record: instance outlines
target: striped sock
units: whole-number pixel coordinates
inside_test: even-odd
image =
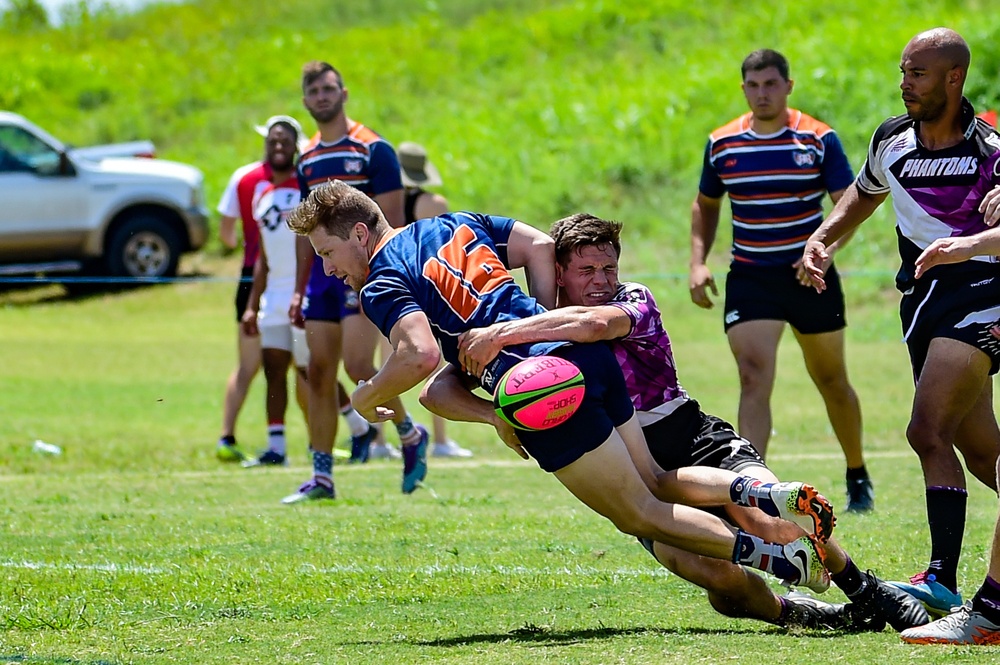
[[[398,424],[394,423],[400,440],[401,445],[406,446],[416,445],[420,441],[421,433],[420,429],[416,427],[411,417],[407,415],[403,422]]]
[[[285,455],[286,449],[286,443],[284,431],[284,425],[282,421],[277,421],[268,424],[268,449],[271,451],[281,455]]]
[[[736,505],[757,508],[769,515],[775,517],[779,517],[779,511],[770,496],[770,490],[774,483],[766,483],[748,476],[739,476],[732,483],[730,487],[730,498]]]
[[[799,583],[800,572],[785,557],[782,545],[765,541],[761,538],[740,530],[737,533],[732,561],[737,564],[744,565],[772,574],[780,579],[789,580],[795,583]]]
[[[985,618],[995,624],[1000,624],[1000,583],[987,575],[983,584],[974,597],[972,603],[973,610],[983,614]]]

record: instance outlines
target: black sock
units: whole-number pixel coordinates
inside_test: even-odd
[[[961,488],[940,486],[933,486],[926,489],[926,506],[931,539],[931,560],[927,570],[935,576],[936,581],[952,591],[957,593],[957,570],[964,535],[967,501],[967,490]]]
[[[226,435],[219,438],[220,443],[228,446],[232,446],[236,444],[236,439],[234,435]]]
[[[868,479],[869,477],[866,467],[863,465],[856,468],[846,468],[846,480],[849,482],[860,480]]]
[[[1000,583],[988,576],[974,597],[972,603],[972,609],[981,614],[992,623],[1000,625]]]
[[[849,598],[853,599],[861,594],[866,589],[866,582],[861,572],[851,559],[848,557],[846,566],[844,570],[835,574],[831,573],[831,579]]]

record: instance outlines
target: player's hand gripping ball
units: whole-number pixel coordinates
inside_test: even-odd
[[[567,360],[552,356],[537,356],[520,362],[508,370],[498,382],[493,400],[494,407],[498,415],[516,429],[534,431],[550,429],[566,421],[577,411],[583,400],[585,389],[583,375],[577,366]]]

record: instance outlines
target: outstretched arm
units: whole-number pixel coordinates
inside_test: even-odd
[[[522,319],[494,324],[485,328],[473,329],[459,336],[459,359],[463,370],[478,377],[484,368],[497,356],[502,348],[517,344],[551,341],[569,341],[585,343],[617,339],[630,334],[632,320],[621,308],[605,305],[596,307],[573,306],[561,308]]]
[[[376,374],[369,381],[361,383],[351,396],[351,401],[357,411],[371,423],[393,417],[394,413],[382,405],[412,388],[426,378],[439,366],[440,352],[426,315],[422,312],[416,311],[405,315],[392,327],[389,338],[393,351]]]
[[[941,238],[934,241],[924,250],[915,262],[915,276],[919,278],[933,267],[937,265],[962,262],[981,255],[1000,255],[1000,228],[992,228],[971,236]]]
[[[816,290],[820,292],[826,288],[824,277],[831,255],[828,248],[853,231],[872,214],[885,199],[887,194],[872,195],[860,190],[855,182],[848,187],[830,214],[808,240],[803,251],[802,266]]]
[[[470,386],[459,374],[453,365],[446,364],[428,380],[421,392],[420,403],[431,412],[449,420],[456,421],[485,423],[493,426],[504,443],[524,459],[528,458],[512,427],[497,415],[490,401],[474,394]]]

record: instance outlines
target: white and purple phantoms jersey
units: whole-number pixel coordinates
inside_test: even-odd
[[[890,118],[883,122],[873,135],[867,160],[856,182],[861,191],[874,195],[891,193],[897,222],[898,245],[902,264],[896,279],[897,287],[904,292],[913,286],[915,261],[923,249],[939,238],[973,235],[988,228],[977,208],[984,194],[991,186],[996,159],[990,159],[1000,148],[1000,136],[983,120],[977,119],[970,103],[963,98],[961,120],[965,129],[964,139],[952,147],[931,151],[924,147],[918,139],[918,123],[905,115]],[[963,263],[938,266],[932,269],[940,274],[962,272],[976,265],[981,271],[984,263],[997,262],[997,257],[982,256],[973,258],[974,264]]]
[[[649,289],[640,283],[621,283],[609,304],[621,309],[631,318],[632,326],[628,336],[614,340],[610,344],[623,373],[628,391],[642,426],[647,426],[669,415],[690,399],[679,383],[669,337],[663,325],[660,312]]]

